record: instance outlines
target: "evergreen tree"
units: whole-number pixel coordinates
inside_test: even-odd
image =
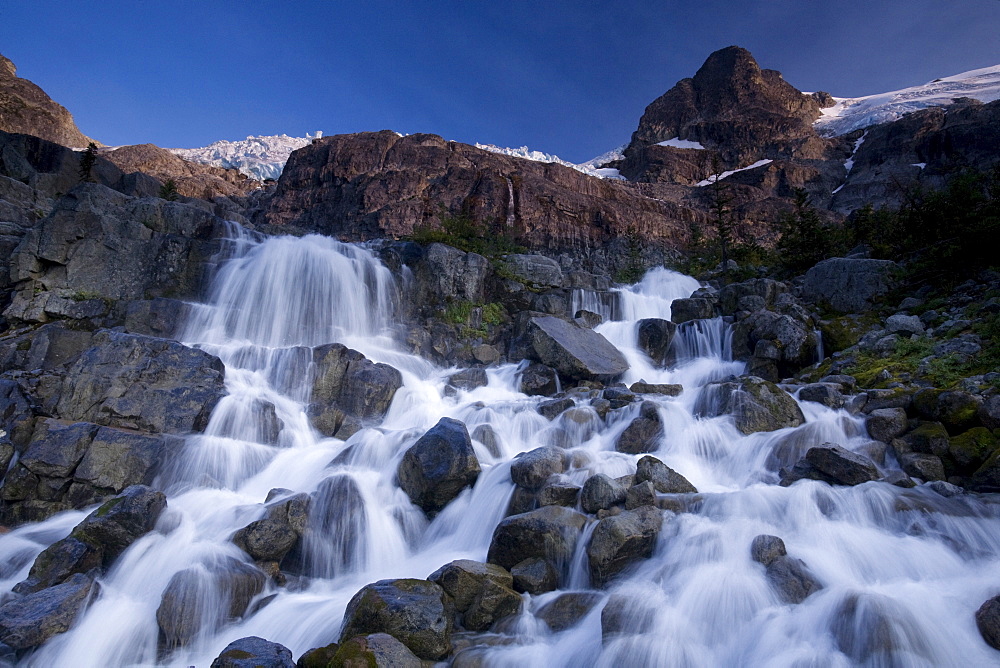
[[[159,197],[168,201],[176,201],[179,196],[175,181],[172,179],[168,179],[161,187],[159,191]]]
[[[714,178],[712,185],[711,224],[715,231],[723,270],[723,279],[728,283],[728,262],[730,258],[730,252],[733,242],[734,224],[730,205],[733,199],[728,190],[727,185],[722,183],[721,177],[721,168],[717,157],[713,162]]]
[[[96,163],[98,150],[95,142],[90,142],[86,150],[82,153],[79,166],[79,177],[81,181],[89,182],[93,182],[92,170]]]

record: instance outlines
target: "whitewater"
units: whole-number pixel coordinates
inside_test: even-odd
[[[223,359],[228,395],[216,408],[204,433],[189,436],[154,483],[169,499],[155,530],[135,542],[99,581],[100,591],[69,632],[56,636],[21,661],[22,666],[207,666],[231,641],[253,634],[284,645],[295,655],[338,640],[347,602],[365,584],[388,578],[423,578],[455,559],[485,560],[494,528],[504,517],[514,490],[509,468],[516,455],[553,442],[564,446],[573,461],[562,481],[579,485],[598,472],[614,477],[633,474],[640,456],[616,452],[613,444],[639,410],[638,403],[600,417],[587,390],[566,392],[577,405],[572,426],[564,415],[550,421],[536,411],[543,398],[520,393],[521,363],[487,368],[488,385],[469,391],[446,391],[454,372],[405,352],[395,336],[406,287],[369,248],[314,235],[298,238],[260,236],[232,224],[207,301],[194,305],[180,340]],[[744,363],[732,359],[728,325],[721,319],[684,323],[673,340],[673,364],[657,369],[637,344],[637,322],[644,318],[669,318],[671,303],[700,287],[696,279],[655,268],[637,284],[618,289],[611,300],[578,290],[573,305],[605,316],[597,330],[622,351],[631,366],[622,381],[682,384],[680,396],[644,395],[655,404],[666,430],[654,455],[698,487],[678,512],[663,510],[664,523],[652,556],[630,567],[603,589],[592,588],[584,563],[585,538],[564,574],[573,591],[595,591],[600,601],[574,627],[554,633],[533,614],[566,590],[524,597],[521,614],[476,637],[452,659],[455,665],[514,666],[984,666],[996,663],[995,652],[983,643],[974,623],[975,608],[1000,590],[1000,508],[994,495],[942,496],[924,485],[908,490],[877,481],[844,488],[806,480],[781,488],[777,469],[795,462],[809,447],[830,441],[859,452],[869,443],[862,418],[811,402],[799,402],[807,421],[800,427],[743,436],[728,416],[701,418],[706,384],[744,372]],[[308,521],[316,531],[302,545],[301,573],[280,587],[270,580],[241,619],[219,615],[226,594],[206,575],[196,633],[186,646],[161,651],[156,612],[170,579],[186,568],[210,569],[224,560],[251,561],[230,539],[237,530],[266,515],[266,506],[301,493],[318,494]],[[398,369],[404,379],[383,422],[343,440],[319,435],[308,421],[312,347],[337,341]],[[399,487],[394,476],[405,451],[444,416],[461,420],[471,432],[487,424],[497,435],[496,448],[472,441],[483,471],[476,482],[430,521]],[[63,537],[93,509],[64,513],[0,536],[2,592],[25,578],[37,553]],[[803,561],[823,588],[796,605],[783,603],[750,553],[751,541],[761,533],[782,537],[790,556]],[[625,632],[602,634],[602,612],[611,600],[624,604]],[[281,425],[276,443],[266,443],[263,405],[272,405]],[[890,453],[881,472],[898,469]]]

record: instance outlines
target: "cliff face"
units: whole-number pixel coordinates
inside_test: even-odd
[[[689,221],[700,214],[681,205],[647,196],[628,183],[594,178],[562,165],[529,161],[493,153],[424,133],[402,137],[392,131],[327,137],[293,153],[274,192],[258,218],[263,223],[298,226],[349,239],[406,236],[420,225],[433,225],[446,215],[467,214],[531,248],[582,248],[598,246],[615,237],[633,233],[645,239],[676,245],[686,237]]]
[[[140,172],[151,176],[163,182],[171,179],[175,181],[179,194],[190,197],[209,198],[221,195],[230,197],[245,195],[260,186],[259,182],[249,178],[234,169],[226,169],[192,162],[181,158],[167,150],[151,144],[142,144],[123,147],[101,154],[126,173]]]
[[[33,135],[66,146],[76,148],[85,148],[92,140],[81,133],[75,123],[71,114],[63,107],[54,101],[40,88],[29,80],[17,77],[15,64],[0,54],[0,131]]]

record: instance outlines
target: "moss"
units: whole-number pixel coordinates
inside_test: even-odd
[[[370,668],[377,668],[377,662],[373,653],[368,650],[363,637],[356,637],[340,645],[339,649],[331,661],[328,665],[337,667],[349,665],[353,668],[364,665]]]
[[[227,658],[234,659],[248,659],[253,657],[253,654],[244,650],[238,649],[233,649],[223,653],[222,656]]]
[[[308,651],[299,658],[297,664],[297,668],[326,668],[334,665],[333,660],[340,646],[335,643],[323,647],[317,648]]]
[[[31,340],[23,340],[17,343],[16,349],[19,351],[25,351],[31,348]]]
[[[509,317],[507,311],[501,303],[495,302],[491,302],[483,305],[482,318],[483,324],[495,326],[502,324],[507,321]]]
[[[966,470],[972,470],[977,468],[991,456],[1000,446],[1000,440],[997,435],[984,427],[976,427],[950,439],[949,452],[957,465]]]
[[[863,336],[873,325],[877,324],[877,320],[874,315],[867,315],[862,317],[848,316],[839,317],[828,320],[821,321],[819,327],[823,337],[824,350],[827,354],[844,350],[857,344]]]
[[[456,301],[447,305],[442,313],[442,319],[446,322],[457,325],[467,324],[471,316],[474,305],[468,301]]]
[[[125,500],[121,497],[116,497],[111,499],[110,499],[100,506],[96,512],[96,517],[104,517],[113,509]]]

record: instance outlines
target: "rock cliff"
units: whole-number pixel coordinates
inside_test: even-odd
[[[50,98],[42,89],[32,82],[16,76],[16,66],[8,59],[0,54],[0,131],[29,134],[70,147],[85,148],[92,140],[82,133],[77,127],[70,112]]]

